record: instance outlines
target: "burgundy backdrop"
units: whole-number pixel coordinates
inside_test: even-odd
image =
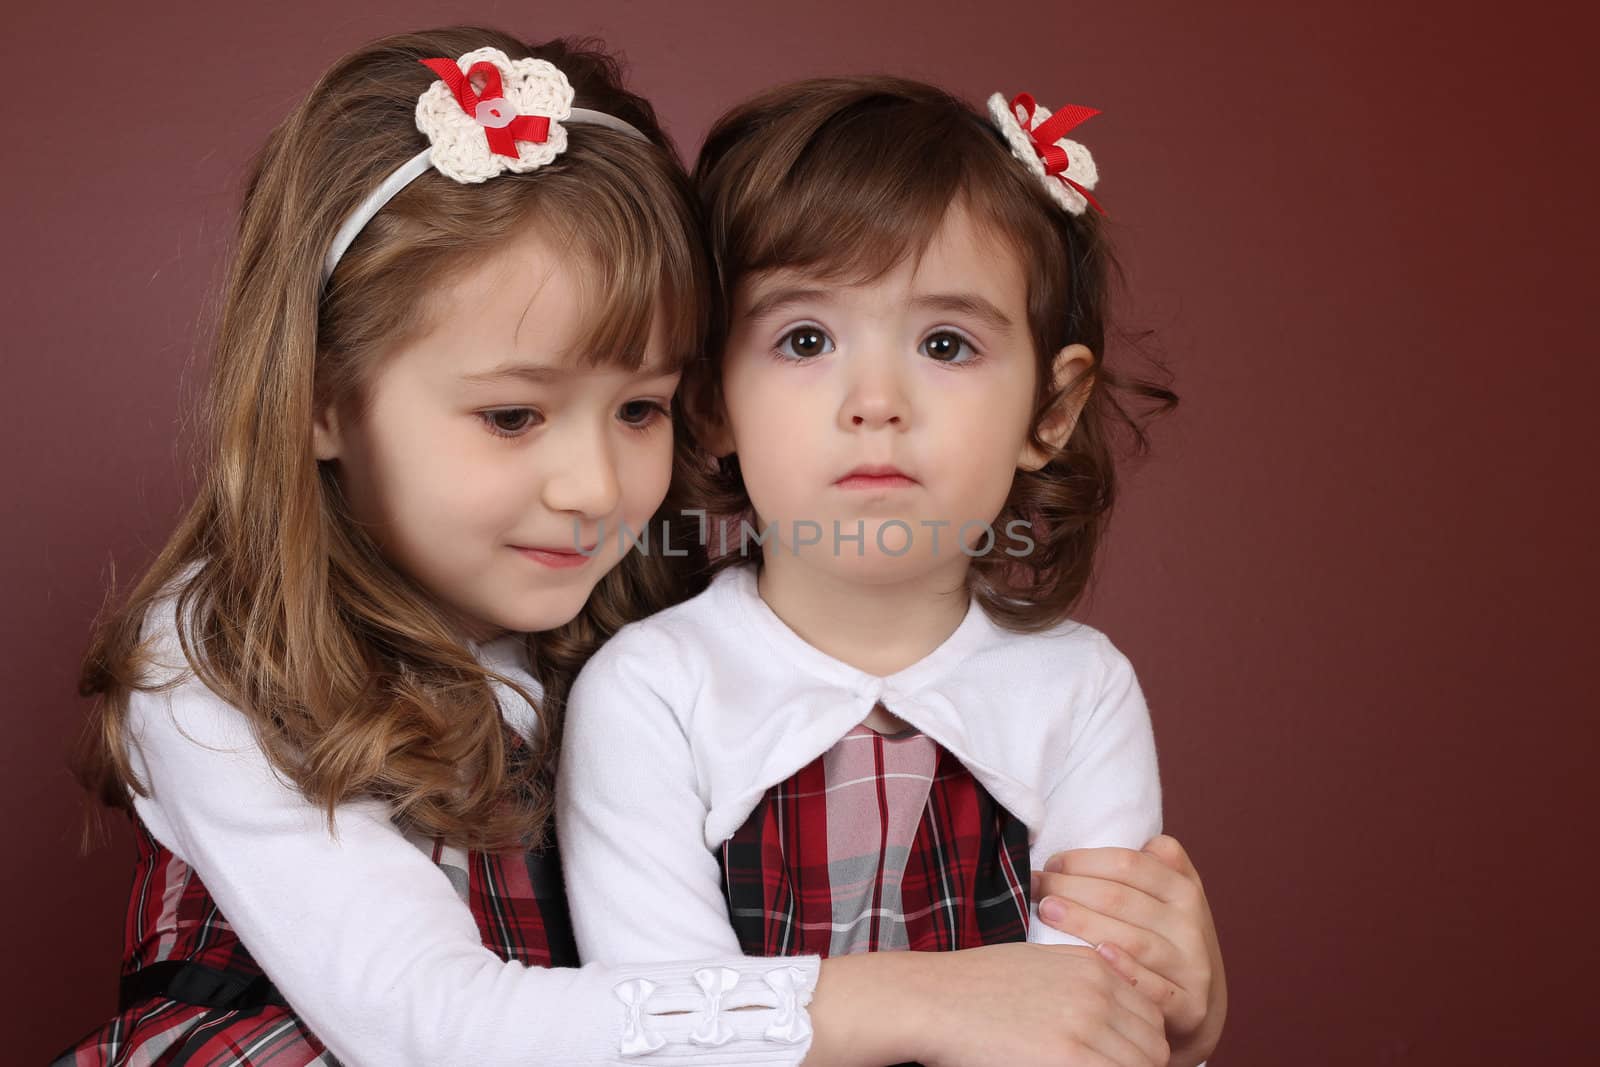
[[[1217,1065],[1566,1063],[1585,1057],[1595,866],[1579,812],[1594,812],[1590,598],[1595,588],[1588,420],[1597,382],[1589,259],[1596,234],[1589,50],[1595,26],[1524,5],[1336,3],[804,3],[769,12],[744,3],[452,3],[280,0],[270,5],[88,3],[15,6],[4,15],[5,256],[0,488],[6,503],[0,667],[9,737],[3,751],[5,967],[0,973],[8,1062],[38,1062],[111,1010],[131,847],[127,835],[84,859],[78,852],[79,800],[63,754],[82,717],[74,671],[113,560],[128,574],[155,551],[176,515],[187,479],[180,387],[201,379],[205,311],[227,249],[244,163],[269,129],[334,57],[373,35],[448,21],[485,21],[534,37],[596,32],[629,57],[633,83],[655,100],[687,153],[724,106],[776,80],[823,73],[889,71],[938,80],[977,101],[996,89],[1103,108],[1090,137],[1131,282],[1126,321],[1155,330],[1184,402],[1130,482],[1088,619],[1109,632],[1138,666],[1157,724],[1171,829],[1189,845],[1206,878],[1225,948],[1234,1006]]]

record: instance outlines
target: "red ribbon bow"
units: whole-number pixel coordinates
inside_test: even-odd
[[[503,88],[501,73],[493,63],[486,60],[474,63],[464,75],[456,62],[448,59],[427,59],[419,61],[436,74],[448,87],[463,110],[483,127],[489,147],[493,153],[513,159],[520,159],[515,141],[542,143],[547,140],[550,121],[548,117],[519,115],[502,96]],[[484,88],[481,94],[473,88],[471,79],[482,75]]]
[[[1028,134],[1048,176],[1054,176],[1075,190],[1103,216],[1106,212],[1089,190],[1064,174],[1070,164],[1068,153],[1056,143],[1076,127],[1101,112],[1097,109],[1074,105],[1065,106],[1037,126],[1033,126],[1037,103],[1030,93],[1019,93],[1009,104],[1015,118],[1019,110],[1025,113],[1018,122]]]

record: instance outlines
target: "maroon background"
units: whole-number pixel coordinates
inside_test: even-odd
[[[1157,722],[1171,827],[1192,849],[1206,877],[1227,955],[1234,1006],[1218,1065],[1576,1063],[1592,991],[1594,848],[1577,814],[1595,811],[1590,611],[1595,583],[1590,418],[1597,382],[1590,255],[1596,233],[1591,27],[1523,5],[1340,3],[801,4],[753,14],[743,3],[438,4],[278,0],[275,4],[13,4],[4,19],[5,252],[0,491],[6,503],[0,667],[8,723],[0,780],[10,839],[4,843],[6,1061],[36,1063],[110,1010],[131,848],[126,837],[85,859],[77,855],[78,799],[62,755],[81,718],[74,671],[112,559],[135,569],[166,536],[185,484],[179,383],[197,381],[208,296],[226,253],[243,165],[268,130],[336,55],[377,34],[458,19],[489,21],[532,36],[595,31],[620,48],[688,151],[723,107],[770,82],[811,74],[881,70],[932,78],[978,100],[996,87],[1105,109],[1088,130],[1132,282],[1131,323],[1156,329],[1185,404],[1157,433],[1157,456],[1133,475],[1090,615],[1137,663]]]

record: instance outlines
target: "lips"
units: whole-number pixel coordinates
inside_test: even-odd
[[[895,466],[886,464],[864,464],[858,466],[836,481],[835,485],[847,488],[879,488],[916,485],[916,480]]]
[[[587,546],[582,552],[568,545],[557,547],[527,546],[517,545],[512,547],[523,556],[531,561],[555,568],[568,568],[582,566],[592,557],[598,544]]]

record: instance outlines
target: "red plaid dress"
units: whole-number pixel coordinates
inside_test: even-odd
[[[338,1061],[289,1007],[239,941],[195,873],[136,820],[139,853],[127,913],[119,1015],[56,1058],[54,1067],[335,1067]],[[555,845],[541,851],[471,852],[422,842],[470,906],[484,944],[503,959],[538,966],[577,966]]]
[[[826,956],[891,949],[952,950],[1026,939],[1028,924],[1029,842],[1026,826],[999,805],[956,758],[923,734],[911,731],[887,737],[860,725],[826,753],[767,793],[740,829],[721,846],[720,858],[730,919],[746,954],[764,956],[815,954]]]

